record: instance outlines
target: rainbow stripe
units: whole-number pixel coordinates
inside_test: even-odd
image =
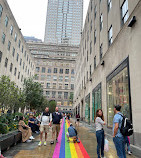
[[[70,143],[67,142],[67,138],[66,133],[69,126],[69,124],[67,120],[66,119],[66,124],[64,118],[63,120],[60,131],[58,138],[58,143],[57,143],[54,151],[53,158],[90,158],[82,143],[81,144],[81,140],[80,143],[73,143],[71,139]]]

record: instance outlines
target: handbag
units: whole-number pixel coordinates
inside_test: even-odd
[[[23,129],[27,130],[29,128],[24,126],[23,126],[22,125]]]

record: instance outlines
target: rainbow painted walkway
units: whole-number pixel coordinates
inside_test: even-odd
[[[73,143],[71,140],[69,144],[67,141],[67,135],[66,137],[67,130],[69,126],[69,124],[66,120],[66,124],[64,118],[63,120],[60,131],[58,138],[58,143],[56,145],[53,156],[52,158],[90,158],[82,143],[81,144],[81,140],[80,143]]]

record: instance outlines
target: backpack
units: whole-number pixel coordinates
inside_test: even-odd
[[[123,136],[129,136],[133,134],[133,126],[130,120],[124,116],[120,114],[118,115],[121,115],[123,117],[121,126],[120,131]]]

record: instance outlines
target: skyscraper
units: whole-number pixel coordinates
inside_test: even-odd
[[[83,0],[48,0],[48,5],[46,21],[45,35],[44,42],[47,43],[60,44],[65,43],[71,45],[79,45],[81,36],[83,21]]]

